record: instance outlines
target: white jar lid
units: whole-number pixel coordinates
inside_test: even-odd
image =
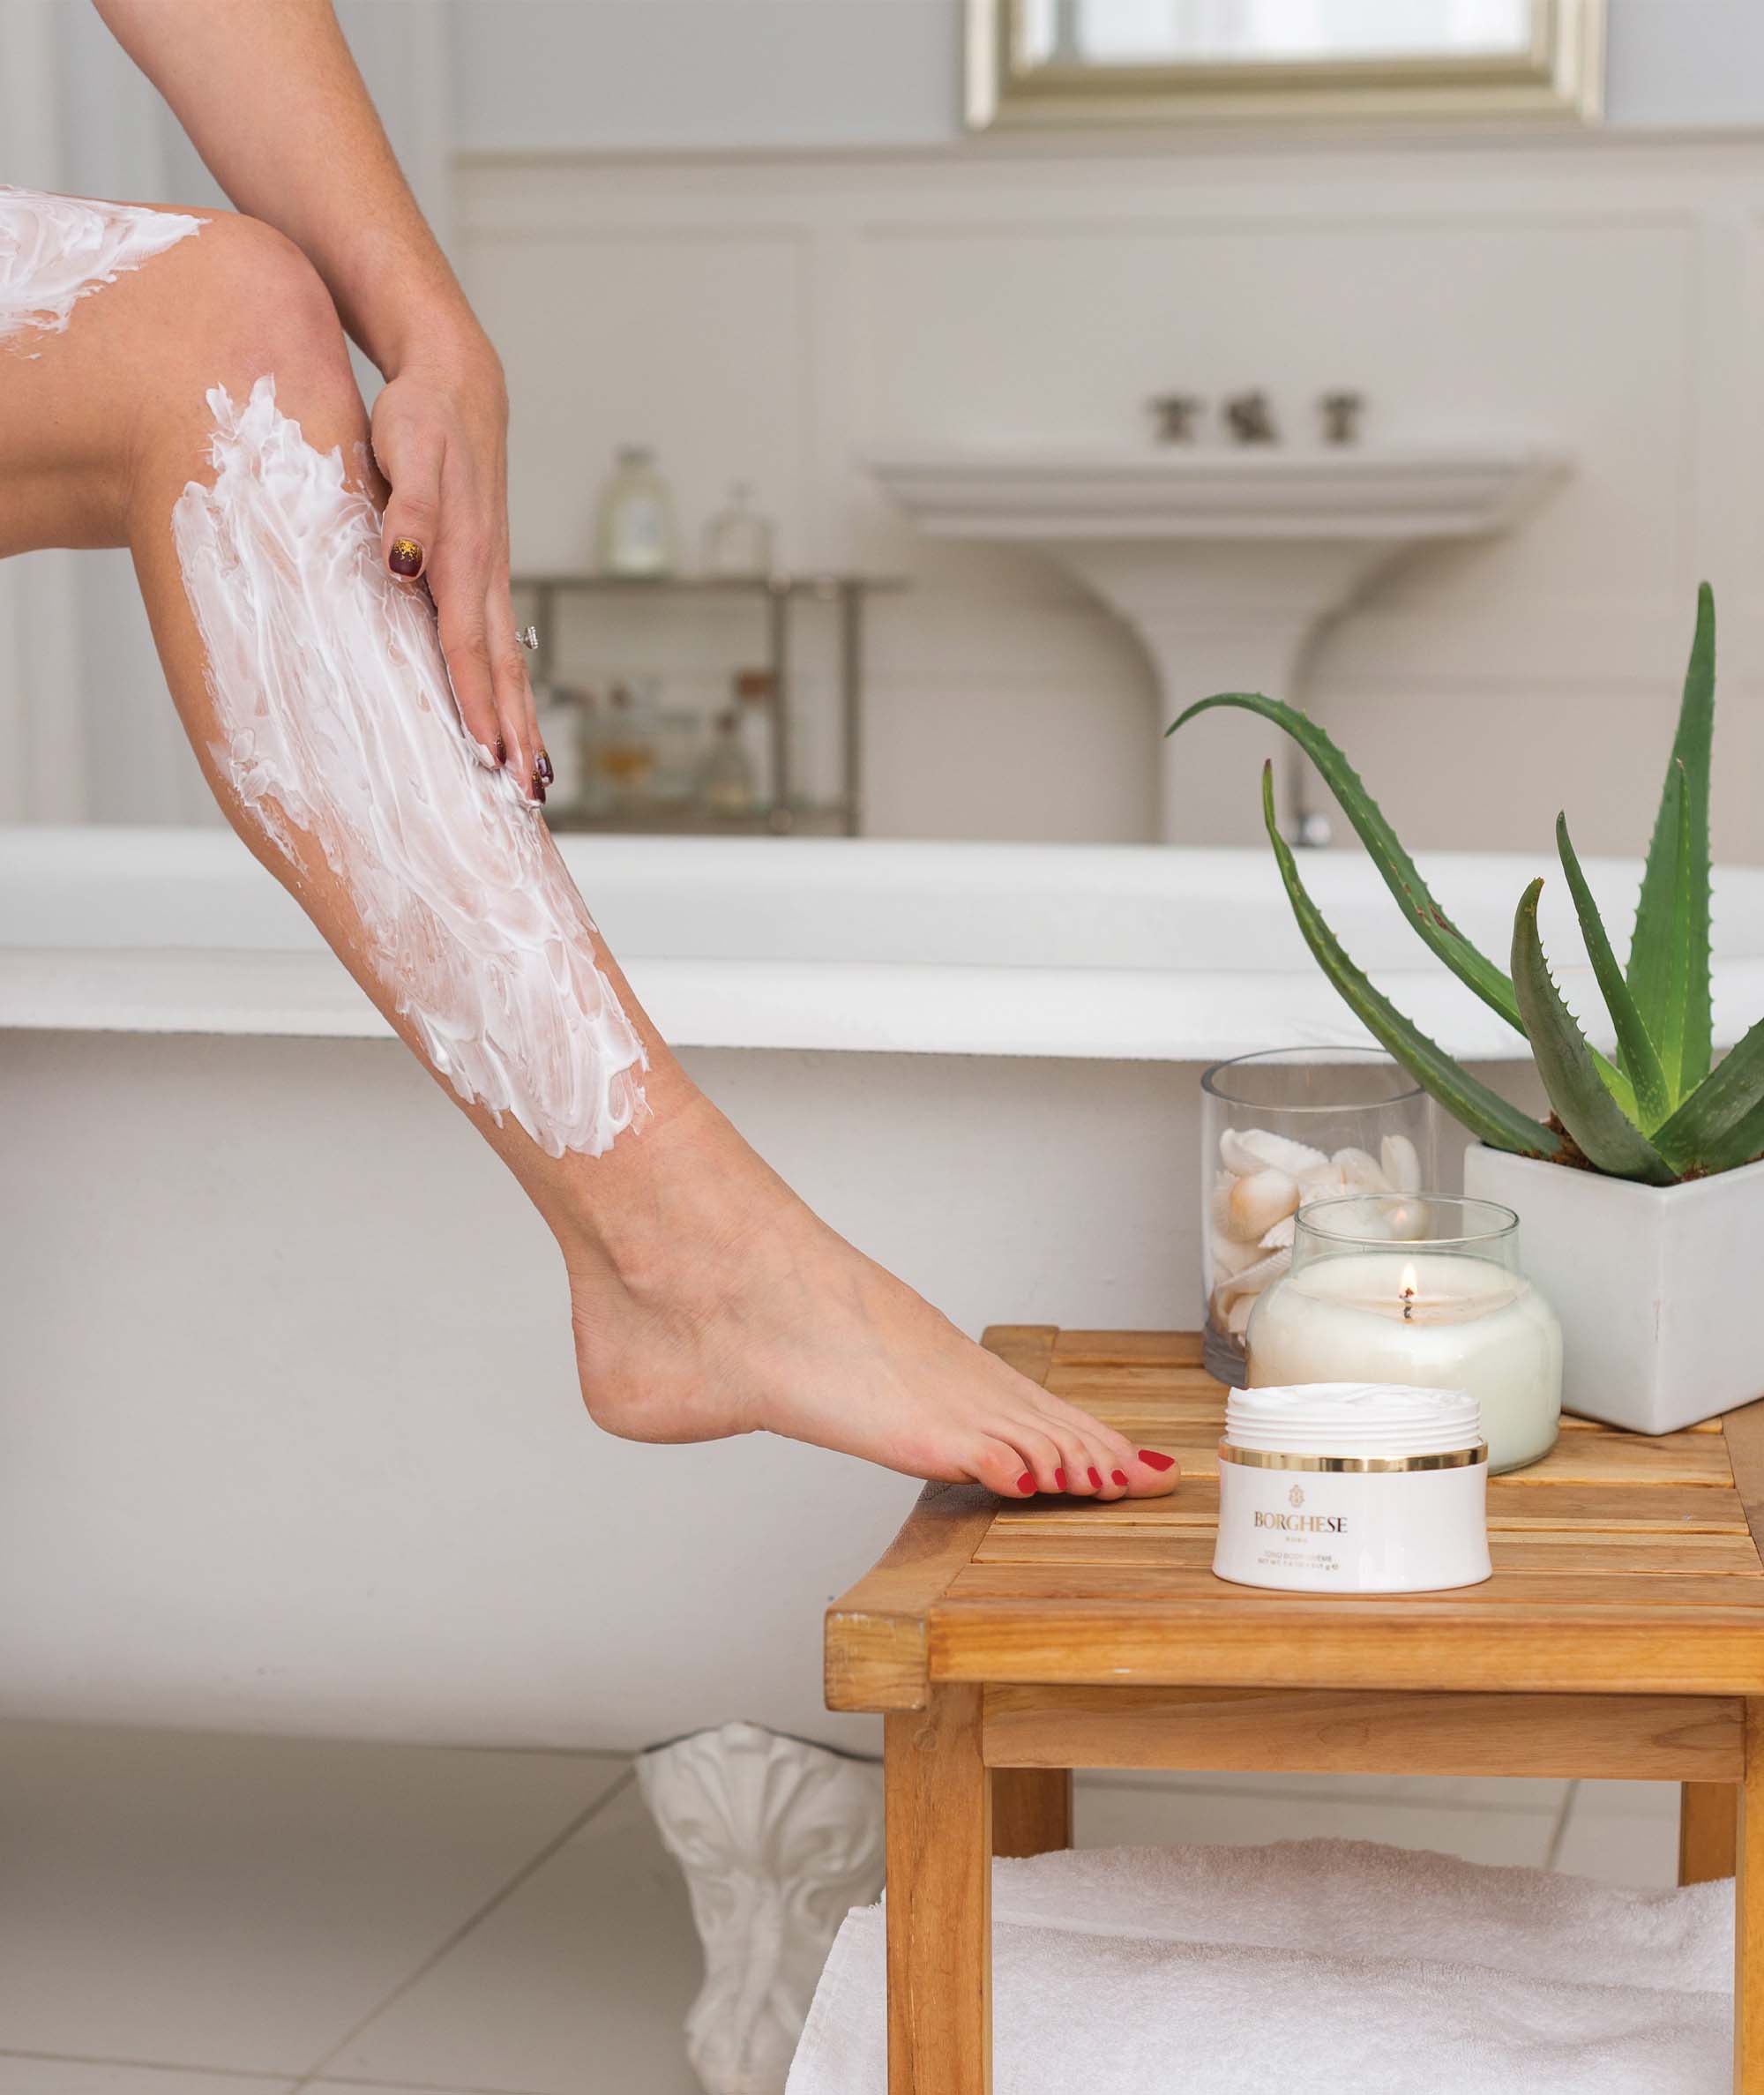
[[[1481,1408],[1478,1400],[1466,1392],[1376,1383],[1319,1383],[1232,1390],[1228,1400],[1225,1438],[1229,1444],[1247,1449],[1322,1455],[1403,1455],[1454,1452],[1476,1446],[1481,1438]]]

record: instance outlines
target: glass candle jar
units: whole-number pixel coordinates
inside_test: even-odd
[[[1557,1316],[1521,1270],[1515,1213],[1494,1202],[1431,1194],[1379,1193],[1327,1199],[1299,1209],[1289,1269],[1259,1295],[1248,1327],[1249,1384],[1254,1388],[1320,1382],[1381,1382],[1463,1391],[1478,1401],[1491,1473],[1523,1467],[1546,1454],[1557,1438],[1560,1410],[1562,1341]]]
[[[1215,1066],[1202,1074],[1201,1183],[1205,1365],[1219,1380],[1241,1388],[1246,1380],[1245,1335],[1259,1292],[1287,1269],[1294,1239],[1294,1216],[1303,1201],[1364,1191],[1412,1193],[1435,1182],[1435,1120],[1431,1102],[1397,1063],[1375,1049],[1299,1048],[1254,1052]]]

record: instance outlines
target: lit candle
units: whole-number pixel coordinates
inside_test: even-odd
[[[1328,1382],[1397,1383],[1462,1390],[1479,1400],[1491,1471],[1512,1469],[1539,1459],[1556,1439],[1560,1406],[1561,1336],[1554,1313],[1522,1275],[1492,1259],[1396,1243],[1387,1249],[1346,1250],[1300,1261],[1259,1299],[1247,1330],[1250,1387]]]

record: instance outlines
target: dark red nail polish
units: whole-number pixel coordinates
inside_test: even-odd
[[[494,745],[494,753],[497,765],[500,767],[506,765],[506,746],[505,738],[499,734]]]
[[[1032,1473],[1025,1471],[1017,1481],[1017,1488],[1026,1495],[1033,1493],[1035,1489],[1035,1482]]]
[[[1094,1467],[1090,1467],[1087,1472],[1088,1480],[1093,1489],[1100,1491],[1102,1487],[1102,1481],[1100,1472]]]
[[[1175,1458],[1159,1452],[1142,1449],[1138,1452],[1139,1459],[1148,1467],[1160,1473],[1167,1471],[1175,1465]]]
[[[1118,1469],[1111,1472],[1112,1481],[1116,1485],[1125,1488],[1128,1485],[1129,1480],[1125,1473]]]
[[[394,540],[388,556],[388,565],[392,572],[407,579],[415,579],[421,572],[423,563],[423,550],[419,542],[408,538],[401,537]]]
[[[535,764],[536,776],[546,788],[555,782],[555,774],[550,761],[546,752],[542,750],[537,756]]]
[[[536,804],[542,804],[546,802],[547,795],[544,784],[535,772],[532,787],[532,797]]]
[[[1056,1489],[1063,1493],[1068,1488],[1065,1472],[1063,1467],[1057,1467],[1053,1472]]]

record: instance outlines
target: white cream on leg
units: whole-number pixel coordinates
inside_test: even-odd
[[[311,840],[355,904],[370,964],[434,1066],[462,1099],[514,1119],[547,1154],[602,1153],[643,1114],[643,1046],[594,957],[594,928],[534,810],[505,771],[487,767],[460,722],[427,600],[385,572],[377,513],[364,493],[347,483],[340,451],[318,452],[276,405],[274,380],[263,377],[241,408],[220,386],[211,390],[213,487],[190,483],[174,507],[173,530],[183,580],[204,643],[219,738],[213,753],[250,815],[293,864],[296,831]]]
[[[0,339],[34,330],[43,334],[64,331],[77,302],[200,229],[200,221],[189,215],[0,186]]]

